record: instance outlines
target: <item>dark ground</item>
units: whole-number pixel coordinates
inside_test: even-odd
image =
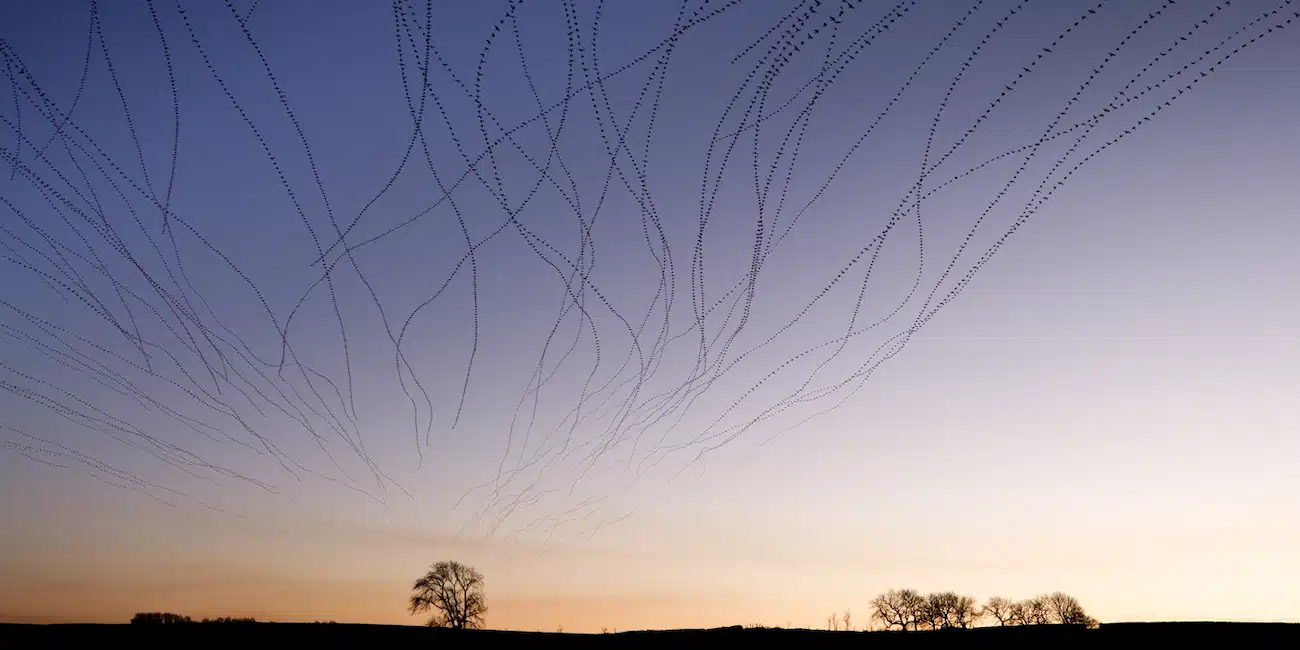
[[[457,631],[408,626],[334,624],[256,623],[252,624],[112,625],[65,624],[59,625],[0,624],[0,648],[66,647],[83,642],[128,647],[181,644],[234,642],[263,647],[269,643],[318,644],[361,644],[365,647],[501,646],[506,645],[536,648],[601,647],[675,647],[763,646],[825,648],[835,647],[908,648],[1024,647],[1029,648],[1090,647],[1105,648],[1202,646],[1248,648],[1300,648],[1300,624],[1234,623],[1111,623],[1092,630],[1069,626],[986,628],[931,632],[832,632],[808,630],[721,628],[717,629],[581,634],[488,631]]]

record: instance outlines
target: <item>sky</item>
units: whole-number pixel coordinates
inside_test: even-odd
[[[1292,2],[990,0],[952,3],[743,0],[420,3],[276,2],[84,3],[1,2],[0,193],[0,622],[126,622],[134,612],[419,625],[405,609],[412,582],[437,560],[465,561],[485,574],[490,628],[583,632],[744,624],[822,627],[831,611],[865,622],[873,595],[895,587],[1017,598],[1065,590],[1099,620],[1299,620],[1300,457],[1295,302],[1299,149],[1300,47]]]

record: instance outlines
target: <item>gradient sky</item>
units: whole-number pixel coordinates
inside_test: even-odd
[[[680,2],[520,2],[510,22],[505,2],[448,2],[425,4],[288,0],[152,3],[172,61],[180,126],[159,33],[147,3],[100,3],[69,2],[0,4],[6,83],[0,86],[0,241],[0,386],[31,388],[83,413],[91,408],[268,487],[194,467],[192,476],[5,388],[0,410],[0,621],[126,621],[137,610],[281,620],[419,623],[404,610],[411,582],[433,561],[457,558],[486,574],[490,628],[579,631],[756,623],[815,627],[845,608],[865,622],[871,596],[895,586],[1017,598],[1066,590],[1100,620],[1300,620],[1300,438],[1297,309],[1300,141],[1300,48],[1289,5],[1279,2],[862,2],[800,49],[771,83],[763,114],[796,100],[739,140],[721,176],[711,138],[738,130],[780,31],[811,2],[747,0],[684,32],[658,69]],[[128,250],[174,295],[187,295],[213,333],[277,361],[281,341],[250,286],[191,232],[173,224],[175,255],[151,195],[166,195],[175,133],[178,155],[168,207],[254,282],[281,326],[305,293],[287,337],[299,361],[332,382],[240,366],[268,398],[243,398],[224,380],[220,400],[301,467],[285,468],[231,417],[206,409],[180,388],[217,392],[204,364],[143,305],[167,306],[117,250]],[[84,256],[92,249],[120,282],[157,366],[151,377],[138,347],[55,282],[54,248],[30,224]],[[46,357],[22,333],[51,342],[19,309],[86,338],[75,347],[200,425],[193,427]],[[1085,157],[1159,109],[1152,118],[1077,169],[953,298],[861,383],[827,391],[875,366],[924,311],[935,308],[1032,202]],[[928,165],[963,141],[922,183],[926,192],[998,155],[1037,143],[1070,101],[1053,134],[1122,101],[1070,152],[1082,129],[1044,143],[997,202],[1029,151],[1003,158],[929,195],[918,214],[902,201],[917,182],[939,104]],[[687,392],[701,337],[693,315],[692,263],[702,209],[718,185],[703,240],[704,307],[728,298],[705,319],[710,377]],[[531,161],[504,142],[443,202],[442,196],[489,141],[564,99],[572,52],[572,88],[636,63],[512,135]],[[32,448],[73,450],[152,483],[143,490],[114,488],[83,463],[41,464]],[[337,240],[316,176],[338,221],[354,247],[424,212],[408,225],[357,249],[335,267],[333,304],[315,258]],[[760,211],[770,250],[757,277],[747,322],[717,364],[746,303],[725,292],[748,276]],[[427,27],[434,53],[419,138],[397,174],[416,128],[401,83],[419,104]],[[898,212],[897,226],[791,327],[783,329]],[[426,307],[470,246],[507,222],[500,194],[528,236],[508,224]],[[78,260],[89,292],[127,323],[113,283]],[[781,138],[820,87],[793,169]],[[579,260],[587,277],[585,327],[561,280]],[[871,41],[824,88],[813,80],[864,33]],[[875,250],[857,329],[899,312],[834,352],[846,331]],[[660,295],[658,221],[673,261],[671,309]],[[268,400],[297,405],[336,460]],[[753,171],[754,152],[777,172],[761,207]],[[655,366],[639,391],[632,333],[646,321],[638,341]],[[392,481],[379,480],[328,422],[334,421]],[[65,146],[30,80],[68,120]],[[945,102],[952,80],[990,29],[1023,4],[981,48]],[[401,368],[371,289],[395,335],[408,320]],[[556,319],[540,395],[527,394]],[[612,173],[605,141],[632,123]],[[845,4],[826,0],[808,20],[815,27]],[[1015,87],[967,138],[962,135],[1013,81]],[[180,257],[194,292],[166,277]],[[727,5],[688,1],[686,19]],[[99,220],[93,229],[52,192]],[[951,273],[943,273],[990,204]],[[899,15],[877,34],[871,25],[896,9]],[[121,244],[94,234],[107,221]],[[1083,15],[1050,53],[1035,57]]]

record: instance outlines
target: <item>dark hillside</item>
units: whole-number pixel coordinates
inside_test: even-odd
[[[1068,626],[995,627],[933,632],[833,632],[809,630],[720,628],[716,629],[627,632],[612,634],[571,634],[497,631],[458,631],[410,626],[328,624],[256,623],[239,625],[208,625],[200,624],[155,626],[111,625],[0,625],[0,647],[48,647],[89,643],[143,647],[196,643],[230,643],[262,645],[268,643],[322,644],[357,643],[370,647],[428,644],[474,647],[515,645],[530,648],[585,648],[716,647],[740,644],[800,648],[854,648],[1093,647],[1165,647],[1210,644],[1215,647],[1230,644],[1248,647],[1300,647],[1300,624],[1196,623],[1113,623],[1094,630]]]

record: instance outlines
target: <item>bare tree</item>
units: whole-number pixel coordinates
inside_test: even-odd
[[[912,590],[903,590],[903,600],[905,608],[913,630],[919,630],[922,624],[926,624],[929,619],[929,613],[928,602],[926,597]]]
[[[947,606],[947,613],[946,622],[952,627],[963,629],[969,629],[974,623],[978,616],[978,610],[974,599],[968,596],[952,594],[953,598],[949,598],[946,602]]]
[[[1013,616],[1013,603],[1007,598],[994,596],[990,598],[981,610],[981,614],[996,621],[999,626],[1015,625],[1015,620]]]
[[[1020,625],[1045,625],[1051,623],[1048,607],[1046,603],[1042,597],[1038,597],[1022,601],[1016,604],[1016,617]]]
[[[895,590],[890,591],[877,595],[870,603],[873,609],[871,618],[882,623],[888,629],[897,626],[906,631],[906,620]]]
[[[901,591],[896,589],[892,589],[871,599],[871,618],[884,624],[885,629],[890,629],[897,625],[898,629],[906,630],[910,622],[902,596]]]
[[[932,628],[937,629],[957,628],[964,629],[970,628],[976,617],[976,611],[975,602],[972,598],[949,591],[940,593],[932,593],[927,596],[926,620]]]
[[[1012,625],[1017,626],[1026,624],[1026,609],[1024,601],[1013,601],[1010,605],[1008,617],[1008,625]]]
[[[893,589],[877,596],[870,602],[873,608],[872,619],[879,621],[884,624],[886,629],[897,627],[904,631],[918,629],[918,625],[925,617],[927,602],[925,598],[915,591],[910,589]]]
[[[851,620],[851,610],[846,610],[842,616],[843,628],[846,631],[853,631]]]
[[[942,595],[938,593],[926,594],[924,605],[922,610],[917,618],[919,624],[929,629],[940,629],[944,627],[945,614]]]
[[[1040,597],[1046,607],[1049,619],[1054,623],[1063,624],[1083,625],[1094,628],[1097,624],[1096,620],[1087,615],[1079,601],[1073,597],[1058,591],[1048,595]]]
[[[483,627],[487,608],[483,590],[484,580],[483,575],[471,567],[454,561],[441,561],[433,565],[427,574],[416,581],[413,586],[414,594],[410,597],[409,610],[412,615],[431,610],[434,615],[427,621],[429,626],[463,629],[479,629]]]

